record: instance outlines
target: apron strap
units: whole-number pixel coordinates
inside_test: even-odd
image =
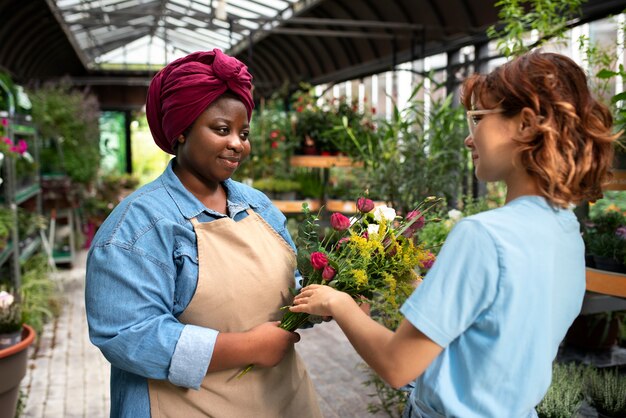
[[[198,218],[194,217],[190,219],[191,222],[194,227],[198,226],[200,224],[197,219]]]

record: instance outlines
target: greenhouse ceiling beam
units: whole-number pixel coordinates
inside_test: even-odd
[[[133,31],[131,34],[120,37],[111,40],[106,42],[100,43],[96,46],[91,48],[85,48],[86,53],[90,55],[95,51],[101,54],[101,55],[109,52],[126,45],[132,42],[145,36],[149,33],[149,30],[144,30],[142,31]]]
[[[137,86],[148,87],[153,77],[122,77],[104,76],[100,77],[96,76],[91,76],[89,77],[70,77],[69,80],[71,84],[85,86]]]
[[[61,13],[56,4],[54,0],[45,0],[51,12],[67,38],[78,57],[84,67],[88,69],[90,61],[77,41],[73,35]]]
[[[345,37],[356,38],[394,39],[405,38],[410,38],[407,35],[382,33],[373,33],[353,31],[329,30],[310,29],[292,28],[287,28],[279,27],[281,28],[265,29],[259,28],[254,32],[263,31],[275,34],[297,35],[306,36],[311,36],[334,37],[341,38]]]

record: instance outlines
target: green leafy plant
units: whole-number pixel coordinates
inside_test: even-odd
[[[583,236],[587,253],[594,256],[601,257],[612,260],[618,263],[623,263],[626,257],[626,225],[626,217],[619,211],[610,210],[603,212],[594,214],[589,220],[584,223]]]
[[[506,57],[517,56],[543,44],[549,40],[558,40],[563,38],[571,20],[581,14],[581,7],[585,0],[499,0],[494,5],[500,8],[498,14],[500,24],[487,29],[487,35],[492,39],[496,40],[498,50]],[[538,40],[534,42],[529,41],[529,34],[532,29],[538,33]]]
[[[37,254],[26,261],[22,267],[23,270],[21,292],[21,306],[23,318],[23,322],[29,324],[39,335],[42,331],[45,323],[59,314],[61,309],[61,299],[56,283],[50,279],[50,269],[45,254]]]
[[[49,83],[29,93],[33,106],[33,119],[39,127],[43,137],[51,141],[49,152],[42,152],[42,166],[47,167],[61,166],[75,182],[88,185],[97,178],[100,159],[99,132],[99,109],[97,98],[87,91],[79,91],[72,87],[69,81],[65,80],[55,84]],[[61,165],[54,161],[45,161],[46,158],[61,160]]]
[[[552,370],[552,382],[545,396],[536,408],[539,418],[572,418],[580,406],[583,399],[583,381],[586,367],[572,363],[563,364],[554,362]]]
[[[256,180],[253,183],[253,187],[266,192],[278,193],[293,192],[299,191],[301,187],[300,183],[296,180],[275,178],[270,177]]]
[[[620,374],[618,369],[614,368],[613,369],[599,370],[594,369],[586,374],[584,383],[586,397],[590,405],[594,407],[598,412],[604,414],[605,416],[617,418],[626,416],[626,376]]]
[[[0,334],[16,332],[20,330],[22,326],[22,313],[19,303],[14,296],[14,295],[4,290],[0,291]]]

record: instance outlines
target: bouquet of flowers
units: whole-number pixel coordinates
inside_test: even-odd
[[[356,201],[357,214],[351,219],[340,213],[333,213],[330,217],[331,232],[320,237],[320,217],[311,213],[307,205],[303,203],[304,220],[300,225],[297,240],[297,266],[302,276],[302,287],[312,284],[328,285],[348,294],[360,303],[373,300],[382,301],[392,310],[398,308],[398,300],[403,300],[413,291],[423,272],[432,266],[435,256],[417,241],[417,232],[426,224],[425,214],[440,202],[439,198],[429,197],[404,217],[398,215],[394,209],[384,205],[375,207],[372,200],[362,197]],[[279,327],[289,331],[294,331],[309,321],[310,314],[290,312],[285,306],[286,312]],[[243,376],[252,366],[248,366],[239,376]]]

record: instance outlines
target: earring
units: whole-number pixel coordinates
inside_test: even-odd
[[[181,133],[177,139],[178,142],[182,144],[183,143],[185,142],[185,138]]]

